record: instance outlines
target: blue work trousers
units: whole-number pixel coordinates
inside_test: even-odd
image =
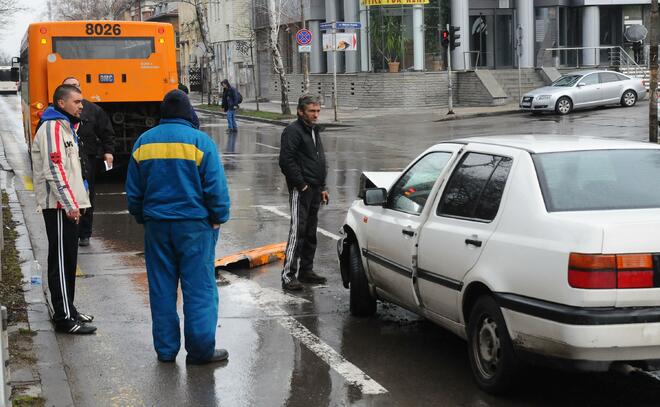
[[[179,317],[177,313],[177,288],[180,280],[183,300],[185,347],[188,354],[187,359],[194,361],[204,361],[211,358],[215,349],[215,337],[218,313],[218,295],[214,269],[214,253],[219,231],[213,229],[208,220],[178,220],[162,221],[150,220],[145,223],[145,252],[152,320],[152,332],[155,350],[160,358],[166,360],[174,360],[180,348],[180,336]]]
[[[235,114],[236,110],[235,111],[233,107],[230,107],[226,112],[228,124],[228,129],[232,130],[236,130],[237,126],[235,118]]]

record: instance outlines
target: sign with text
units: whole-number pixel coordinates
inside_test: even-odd
[[[362,5],[368,6],[389,5],[408,5],[425,4],[429,4],[431,0],[361,0]]]
[[[298,52],[301,53],[311,53],[311,50],[312,46],[310,45],[299,45],[298,48]]]
[[[323,34],[323,50],[327,52],[328,51],[357,51],[357,34],[353,33],[339,33],[335,34]]]
[[[305,46],[311,44],[312,40],[312,33],[310,30],[306,29],[302,29],[296,32],[296,40],[297,44],[301,46]]]
[[[361,23],[359,22],[337,22],[336,24],[336,28],[339,29],[360,29],[361,27]]]

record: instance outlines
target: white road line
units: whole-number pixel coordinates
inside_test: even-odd
[[[252,207],[263,209],[279,216],[284,217],[290,220],[290,215],[280,210],[276,206],[259,205],[255,205]],[[337,235],[322,228],[317,228],[318,232],[325,236],[335,240],[339,240],[342,238]]]
[[[309,302],[304,299],[270,289],[263,288],[255,281],[240,278],[230,273],[223,271],[221,275],[231,283],[228,287],[239,290],[246,288],[254,304],[270,317],[272,317],[294,337],[345,379],[349,383],[360,389],[363,394],[368,395],[384,394],[389,391],[352,363],[345,358],[285,311],[279,304]]]
[[[255,144],[269,148],[277,150],[281,150],[279,149],[281,148],[273,146],[258,142],[255,142]]]

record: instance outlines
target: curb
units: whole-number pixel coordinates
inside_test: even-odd
[[[38,333],[33,338],[33,344],[37,359],[37,369],[39,377],[35,379],[39,384],[41,396],[46,399],[46,405],[67,407],[74,406],[71,390],[57,339],[50,318],[45,292],[43,274],[36,259],[21,204],[14,183],[13,170],[6,166],[6,161],[3,150],[0,162],[4,162],[3,169],[0,173],[0,186],[9,196],[9,206],[12,218],[16,224],[17,239],[16,246],[21,263],[24,285],[24,295],[27,306],[28,322],[29,328]],[[41,278],[41,282],[32,284],[33,274]]]
[[[281,126],[287,126],[294,120],[288,121],[276,120],[272,119],[268,119],[251,116],[237,114],[234,118],[248,121],[257,122]],[[222,117],[226,117],[226,113],[221,112],[197,107],[193,106],[196,111],[201,112],[208,114],[217,115]],[[322,123],[321,126],[328,128],[348,128],[353,127],[353,125],[338,123]]]
[[[522,114],[527,113],[521,111],[517,109],[513,109],[509,110],[495,111],[488,112],[484,112],[464,114],[460,114],[448,115],[444,117],[433,121],[435,122],[441,122],[448,121],[469,119],[473,118],[488,117],[504,115]]]

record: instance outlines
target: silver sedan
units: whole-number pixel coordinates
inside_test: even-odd
[[[646,89],[642,80],[611,71],[583,71],[563,75],[549,86],[536,89],[523,95],[520,104],[521,110],[536,113],[553,111],[561,115],[569,114],[573,109],[594,107],[615,104],[619,104],[625,107],[634,106],[639,99],[643,99],[646,95]]]

